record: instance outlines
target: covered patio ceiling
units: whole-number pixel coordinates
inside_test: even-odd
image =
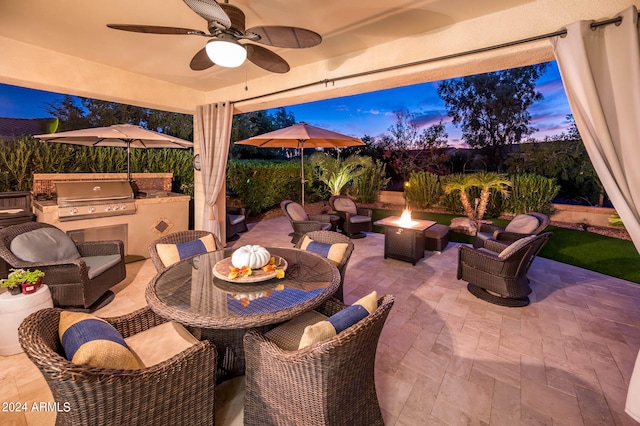
[[[551,44],[544,39],[507,48],[372,74],[370,71],[452,55],[554,32],[577,20],[604,20],[633,4],[640,6],[639,0],[410,0],[403,1],[353,0],[348,2],[329,0],[323,2],[274,0],[266,1],[233,0],[229,2],[245,11],[247,28],[264,25],[287,25],[311,29],[324,37],[321,45],[306,49],[269,48],[290,63],[291,69],[286,75],[269,73],[249,62],[235,69],[216,66],[204,71],[191,71],[189,63],[194,54],[204,46],[208,39],[186,35],[161,35],[124,32],[106,28],[108,23],[182,27],[206,31],[207,24],[181,0],[154,0],[91,2],[80,0],[26,0],[0,2],[0,83],[192,114],[198,105],[228,100],[234,102],[236,112],[245,112],[490,71],[552,60]]]

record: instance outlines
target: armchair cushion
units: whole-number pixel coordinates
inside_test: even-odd
[[[120,333],[108,322],[92,315],[78,312],[61,311],[58,332],[67,359],[76,364],[86,365],[94,367],[127,370],[133,370],[142,367],[136,357],[130,350]]]
[[[124,339],[130,349],[137,357],[141,365],[148,367],[165,361],[194,345],[199,341],[180,324],[173,322],[166,322],[128,337]]]
[[[167,267],[183,259],[196,255],[216,250],[217,246],[212,234],[209,234],[198,239],[182,243],[174,244],[156,244],[156,250],[164,266]]]
[[[357,207],[354,202],[350,199],[345,197],[339,197],[334,200],[334,206],[335,210],[339,211],[343,211],[348,213],[352,215],[357,215]]]
[[[296,203],[289,203],[286,208],[291,218],[295,221],[305,221],[310,220],[306,212],[302,206]]]
[[[359,215],[354,215],[350,216],[350,222],[353,223],[362,223],[371,222],[372,220],[373,219],[369,216]]]
[[[525,234],[529,234],[533,232],[540,226],[540,221],[535,217],[527,214],[523,214],[517,216],[511,220],[507,226],[505,227],[505,231],[518,233]]]
[[[228,214],[229,223],[232,225],[236,225],[246,220],[245,216],[243,215]]]
[[[46,262],[64,260],[74,260],[81,257],[74,241],[64,232],[56,228],[41,228],[30,231],[17,236],[10,242],[10,249],[16,257],[24,261],[31,262]]]
[[[315,241],[307,236],[305,236],[301,245],[300,248],[317,254],[331,261],[336,265],[339,265],[342,261],[348,246],[348,243],[337,243],[331,244]]]
[[[530,235],[532,236],[525,237],[518,240],[507,246],[498,254],[498,258],[502,259],[506,259],[528,244],[531,240],[536,238],[536,235]]]
[[[113,266],[117,265],[121,260],[121,256],[118,254],[111,255],[93,256],[83,257],[79,258],[84,261],[87,267],[88,271],[88,278],[92,279],[98,276]]]

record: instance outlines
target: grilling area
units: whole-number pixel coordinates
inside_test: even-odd
[[[124,241],[126,261],[132,261],[148,258],[148,248],[151,242],[168,233],[187,230],[189,225],[189,196],[171,192],[173,173],[146,173],[132,174],[132,182],[127,181],[125,173],[93,174],[77,174],[34,174],[33,205],[36,221],[51,224],[66,232],[73,239],[80,242],[87,241],[120,240]]]

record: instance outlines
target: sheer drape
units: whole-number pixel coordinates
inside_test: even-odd
[[[219,218],[224,217],[224,212],[221,212],[216,201],[222,189],[225,185],[225,177],[229,146],[233,111],[233,106],[228,102],[200,106],[197,108],[194,123],[195,140],[199,143],[199,150],[200,156],[204,197],[204,210],[202,218],[202,230],[210,231],[222,239]]]
[[[640,250],[640,46],[636,8],[632,6],[620,14],[622,21],[620,25],[610,24],[591,29],[590,22],[582,21],[567,26],[567,37],[555,37],[551,40],[563,82],[575,121],[592,163],[606,191],[630,235],[638,251]]]

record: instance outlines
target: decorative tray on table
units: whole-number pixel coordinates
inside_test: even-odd
[[[230,278],[229,275],[232,265],[230,256],[214,264],[213,269],[212,269],[214,276],[222,280],[234,283],[253,283],[265,281],[276,277],[276,271],[266,272],[261,269],[252,269],[252,274],[248,276],[238,276],[234,278]],[[285,271],[288,265],[287,261],[282,257],[273,255],[272,258],[274,258],[277,270]]]

